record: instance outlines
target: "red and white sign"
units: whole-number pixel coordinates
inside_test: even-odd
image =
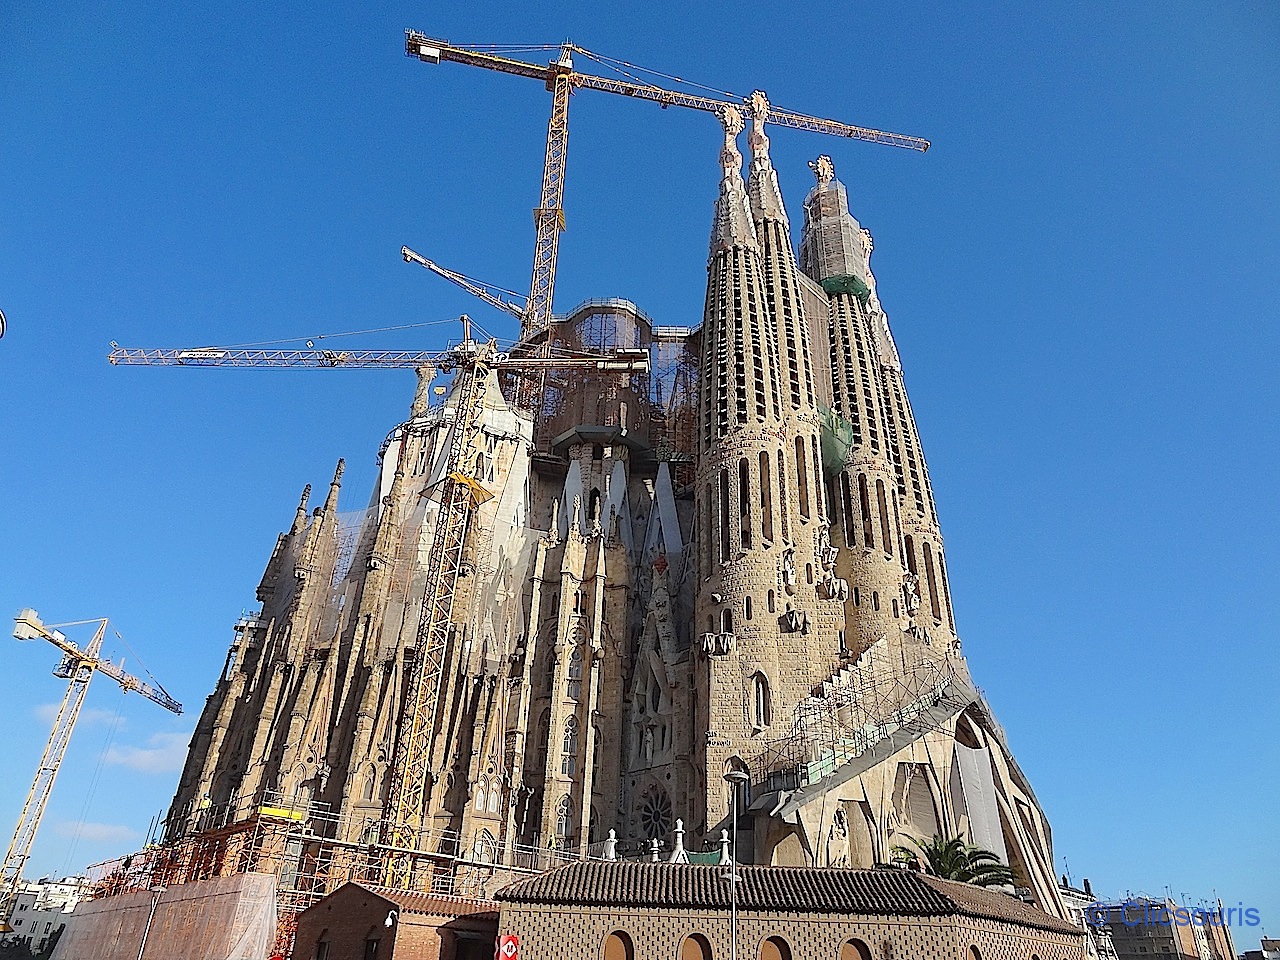
[[[511,935],[502,935],[497,938],[496,945],[495,960],[518,960],[518,956],[519,940],[517,936]]]

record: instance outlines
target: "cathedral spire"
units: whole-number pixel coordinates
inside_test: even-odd
[[[341,479],[345,469],[345,459],[341,458],[337,462],[335,471],[323,509],[324,515],[328,518],[332,517],[336,509],[341,483]]]
[[[770,141],[765,132],[764,126],[769,114],[769,103],[763,91],[756,90],[748,100],[752,115],[751,128],[748,134],[748,143],[751,150],[751,160],[749,174],[749,196],[752,215],[757,224],[762,220],[777,220],[786,225],[786,217],[776,172],[772,165],[769,153]]]
[[[290,532],[290,537],[295,537],[302,533],[306,526],[309,500],[312,488],[309,483],[304,486]]]
[[[742,114],[733,106],[726,106],[720,115],[725,135],[720,157],[722,176],[715,212],[709,255],[714,257],[717,252],[739,246],[755,247],[756,239],[747,203],[745,185],[741,174],[742,156],[737,145],[737,137],[744,127]]]

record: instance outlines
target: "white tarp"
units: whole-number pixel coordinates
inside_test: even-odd
[[[970,839],[972,843],[996,854],[1002,863],[1009,863],[1001,826],[990,756],[987,748],[970,748],[956,742],[955,749],[956,761],[960,771],[962,788],[970,822]]]

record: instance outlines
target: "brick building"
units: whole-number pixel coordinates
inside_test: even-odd
[[[736,953],[745,960],[788,960],[812,957],[851,960],[1082,960],[1085,936],[1082,930],[1006,894],[897,869],[863,870],[740,866]],[[564,960],[662,958],[705,960],[730,956],[731,925],[729,884],[723,866],[612,861],[571,864],[501,890],[500,934],[518,936],[520,957]]]
[[[492,960],[498,921],[498,904],[444,896],[415,894],[349,882],[299,915],[293,956],[298,960],[441,960]]]

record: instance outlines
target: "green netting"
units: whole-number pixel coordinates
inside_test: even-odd
[[[690,864],[719,864],[721,855],[718,850],[708,852],[688,852],[688,856]]]
[[[821,284],[825,292],[829,295],[844,293],[855,295],[864,307],[870,298],[870,289],[866,283],[855,275],[838,275],[821,280]]]
[[[832,410],[824,408],[820,413],[821,422],[820,429],[820,442],[824,471],[830,474],[839,472],[845,464],[849,451],[853,444],[853,428],[851,424]]]

